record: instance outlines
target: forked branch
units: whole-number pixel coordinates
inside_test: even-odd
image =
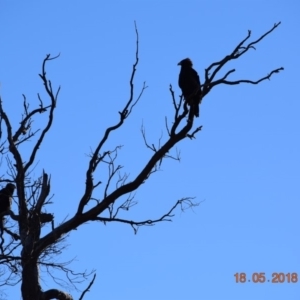
[[[170,210],[159,218],[157,219],[150,219],[142,221],[136,221],[118,218],[113,218],[97,217],[94,219],[105,223],[108,222],[118,222],[128,224],[133,228],[135,234],[136,234],[140,226],[153,226],[157,223],[160,222],[167,221],[171,222],[173,217],[175,216],[174,210],[178,207],[180,207],[181,211],[183,212],[188,209],[198,206],[201,203],[194,203],[192,200],[195,198],[186,197],[188,198],[183,198],[177,201]]]
[[[121,112],[119,112],[120,116],[120,120],[116,124],[112,126],[107,128],[104,134],[92,156],[89,163],[89,166],[86,173],[86,183],[85,190],[84,194],[81,199],[78,206],[77,214],[82,214],[85,206],[91,198],[92,193],[94,188],[93,179],[93,174],[101,160],[98,159],[101,150],[104,145],[108,139],[111,133],[116,130],[123,125],[124,121],[131,113],[133,108],[137,103],[140,99],[144,92],[147,87],[144,83],[140,93],[134,101],[134,81],[138,63],[139,61],[139,37],[137,27],[135,22],[136,44],[135,61],[133,65],[129,83],[130,87],[130,93],[129,98]]]
[[[281,67],[273,70],[268,75],[259,79],[255,81],[251,80],[242,80],[230,81],[226,80],[229,75],[235,71],[235,69],[232,69],[226,72],[226,74],[221,78],[217,80],[214,80],[216,76],[227,63],[232,60],[237,59],[246,53],[250,49],[255,49],[254,45],[258,44],[261,41],[268,35],[276,29],[282,22],[279,22],[274,24],[270,30],[263,34],[256,40],[245,45],[243,44],[251,37],[251,31],[249,30],[247,35],[233,50],[230,54],[225,56],[222,60],[212,63],[205,71],[205,82],[202,87],[202,98],[209,93],[210,90],[215,86],[219,84],[224,84],[233,85],[243,83],[257,84],[265,80],[269,80],[274,73],[278,73],[282,70],[285,68]]]
[[[25,163],[24,170],[25,174],[26,172],[34,162],[36,154],[42,143],[46,134],[49,130],[51,127],[53,121],[54,111],[56,106],[58,95],[60,91],[60,86],[54,94],[51,81],[47,79],[46,74],[46,66],[47,62],[55,59],[59,57],[59,55],[52,57],[49,53],[44,60],[43,62],[42,69],[42,73],[40,74],[39,75],[43,82],[45,87],[45,89],[50,99],[51,103],[48,107],[50,107],[49,114],[49,118],[47,124],[43,130],[32,151],[29,160],[26,164]],[[40,110],[42,111],[46,108],[44,108],[41,103],[41,106]],[[38,96],[38,97],[40,101],[42,104],[42,101],[39,95]]]

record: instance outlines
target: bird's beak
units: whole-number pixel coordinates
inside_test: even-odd
[[[180,62],[176,65],[181,65],[181,60]]]

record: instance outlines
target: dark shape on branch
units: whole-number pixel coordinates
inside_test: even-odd
[[[40,216],[40,221],[43,225],[43,223],[47,223],[53,221],[54,217],[53,214],[47,213],[41,213]]]
[[[181,71],[180,71],[178,83],[183,95],[185,100],[190,107],[190,111],[189,118],[190,122],[194,116],[199,117],[199,106],[201,99],[201,86],[200,79],[198,74],[192,67],[192,62],[189,58],[185,58],[177,64],[181,66]]]
[[[15,185],[11,183],[7,183],[6,187],[1,190],[0,191],[0,215],[5,212],[10,210],[11,209],[12,199],[13,194],[15,189]],[[1,233],[3,229],[3,224],[4,218],[2,215],[0,222],[1,222]]]

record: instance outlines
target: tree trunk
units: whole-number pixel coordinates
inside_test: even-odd
[[[42,292],[41,287],[39,283],[39,270],[37,260],[37,258],[24,258],[22,254],[22,268],[23,266],[22,275],[22,282],[21,289],[23,300],[38,300],[41,298]]]

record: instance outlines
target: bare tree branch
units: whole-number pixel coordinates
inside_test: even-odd
[[[84,207],[88,202],[91,198],[94,187],[92,174],[96,169],[100,161],[98,158],[100,152],[103,146],[107,140],[111,132],[117,129],[122,126],[125,120],[129,115],[136,104],[141,97],[146,87],[144,82],[142,90],[138,97],[134,103],[134,84],[133,84],[136,72],[136,70],[139,60],[139,40],[138,31],[135,22],[136,42],[136,47],[135,64],[134,62],[129,85],[130,83],[130,94],[129,99],[125,105],[122,111],[123,112],[119,112],[120,116],[120,119],[118,123],[112,126],[107,128],[95,151],[94,152],[92,157],[89,163],[88,169],[86,173],[86,183],[85,192],[80,201],[78,207],[77,214],[82,214]]]
[[[251,35],[251,31],[249,30],[247,35],[234,49],[230,54],[226,56],[221,60],[217,62],[212,63],[205,71],[205,82],[202,87],[202,98],[215,86],[223,83],[233,85],[231,84],[248,83],[257,84],[264,80],[269,79],[273,73],[277,73],[284,68],[278,68],[274,70],[267,76],[257,80],[257,82],[249,80],[227,81],[225,80],[229,74],[230,74],[236,71],[233,69],[229,71],[219,80],[213,81],[215,77],[228,62],[232,60],[237,59],[247,52],[250,49],[255,49],[254,45],[258,43],[262,40],[274,30],[282,23],[280,22],[274,24],[274,26],[268,31],[262,35],[256,40],[244,46],[244,43],[249,39]],[[211,70],[212,72],[211,76],[210,74]]]
[[[49,114],[49,118],[48,122],[46,126],[42,131],[41,135],[38,140],[33,149],[29,160],[25,166],[24,167],[24,172],[26,172],[32,164],[34,161],[37,152],[41,145],[46,134],[49,130],[51,127],[53,121],[54,111],[56,106],[58,95],[60,91],[60,86],[58,89],[54,95],[54,93],[52,87],[51,81],[47,79],[46,74],[46,63],[59,57],[59,55],[52,57],[49,53],[44,60],[43,63],[42,70],[42,74],[39,74],[39,75],[43,82],[45,87],[45,89],[51,101],[50,109]],[[39,96],[39,98],[42,104],[42,102],[40,98]]]
[[[57,289],[51,289],[43,293],[43,299],[46,300],[56,299],[61,300],[73,300],[73,297],[71,295]]]
[[[157,219],[150,219],[142,221],[136,221],[117,218],[96,217],[95,220],[97,220],[105,223],[108,222],[116,222],[125,223],[131,225],[135,233],[136,234],[140,226],[152,226],[159,222],[168,221],[170,222],[175,215],[173,212],[179,205],[182,211],[198,206],[201,203],[195,203],[191,201],[195,198],[186,197],[181,199],[176,202],[170,210],[159,218]]]
[[[94,283],[96,276],[96,274],[94,274],[93,278],[86,289],[83,291],[79,299],[80,300],[82,300],[85,294],[90,291],[90,289]]]
[[[39,198],[35,207],[35,212],[39,214],[40,214],[41,210],[42,207],[45,202],[48,195],[49,195],[50,189],[50,179],[48,179],[48,175],[43,171],[43,178],[41,192]]]
[[[155,172],[159,169],[163,159],[168,158],[180,161],[180,151],[176,150],[176,154],[172,155],[171,150],[184,139],[194,139],[203,126],[194,126],[192,117],[191,122],[185,122],[189,112],[189,107],[180,95],[177,102],[172,85],[169,87],[174,114],[174,119],[170,125],[165,117],[167,136],[161,134],[157,143],[151,143],[147,141],[144,125],[141,129],[145,145],[151,150],[148,159],[142,168],[129,180],[129,173],[121,171],[122,167],[118,162],[118,151],[122,146],[117,146],[111,150],[103,149],[112,133],[122,126],[140,100],[147,87],[145,81],[139,93],[135,96],[134,82],[139,61],[139,34],[135,23],[136,46],[135,57],[129,80],[129,97],[119,114],[119,120],[113,125],[107,128],[90,156],[86,172],[86,179],[84,191],[79,199],[76,213],[68,219],[63,220],[60,224],[54,226],[54,214],[45,210],[46,206],[52,203],[50,192],[50,176],[45,172],[35,180],[33,172],[36,162],[36,154],[52,125],[60,87],[54,92],[51,81],[46,77],[46,66],[49,61],[58,58],[48,56],[43,60],[41,78],[47,95],[50,99],[50,104],[45,106],[39,93],[38,95],[39,107],[31,110],[25,96],[23,94],[23,115],[14,132],[10,119],[4,110],[0,98],[0,138],[2,138],[2,126],[6,127],[6,141],[0,143],[0,152],[5,158],[8,169],[6,173],[0,176],[0,182],[11,182],[17,185],[18,215],[10,210],[0,212],[0,219],[5,215],[10,215],[1,229],[0,244],[0,263],[4,269],[0,271],[2,285],[14,285],[21,281],[21,290],[24,300],[36,299],[41,300],[53,299],[72,300],[72,296],[58,289],[53,289],[43,292],[40,283],[39,266],[56,283],[62,285],[70,285],[76,289],[76,284],[88,279],[88,272],[75,272],[67,267],[70,262],[57,262],[56,257],[64,251],[67,245],[63,244],[69,233],[88,221],[99,221],[105,224],[109,222],[117,222],[130,225],[136,234],[140,226],[152,226],[159,222],[171,221],[175,214],[175,208],[180,207],[181,211],[192,209],[200,204],[192,202],[193,198],[181,198],[164,214],[160,218],[137,221],[119,217],[121,211],[128,211],[138,203],[135,197],[136,190]],[[268,31],[252,42],[248,42],[251,36],[251,30],[247,35],[233,50],[220,61],[212,63],[205,71],[205,81],[202,87],[202,100],[210,91],[214,87],[220,84],[236,85],[241,83],[258,84],[265,80],[269,80],[273,74],[281,72],[283,68],[274,69],[268,75],[257,80],[240,79],[231,81],[227,78],[236,71],[232,68],[223,75],[219,73],[229,61],[239,58],[258,43],[279,26],[280,21]],[[39,129],[32,131],[33,118],[43,112],[48,112],[48,120],[40,135],[35,142],[27,162],[21,154],[19,145],[25,142],[36,135]],[[100,187],[101,181],[96,176],[100,167],[104,166],[108,169],[107,181]],[[96,273],[86,289],[81,293],[80,300],[89,291],[95,280]],[[53,269],[64,273],[66,280],[62,280],[54,274]],[[98,186],[102,193],[94,193]],[[18,233],[13,232],[18,228]],[[48,222],[52,225],[47,227]]]
[[[20,122],[20,126],[18,130],[16,132],[13,137],[13,141],[16,142],[18,141],[19,137],[21,134],[25,134],[27,131],[31,126],[31,118],[37,113],[42,113],[46,111],[48,111],[46,110],[52,106],[50,105],[46,107],[41,107],[32,111],[29,114],[28,109],[29,105],[27,104],[25,95],[23,95],[24,101],[24,108],[26,117]]]
[[[259,79],[255,81],[249,80],[244,80],[228,81],[224,79],[228,76],[226,76],[229,72],[225,75],[222,79],[214,81],[211,85],[211,87],[212,87],[221,83],[227,84],[230,85],[234,85],[242,83],[257,84],[265,80],[270,80],[271,76],[275,73],[279,73],[282,69],[283,70],[285,69],[282,67],[277,69],[276,69],[272,71],[266,76]],[[230,70],[233,71],[235,70]]]

